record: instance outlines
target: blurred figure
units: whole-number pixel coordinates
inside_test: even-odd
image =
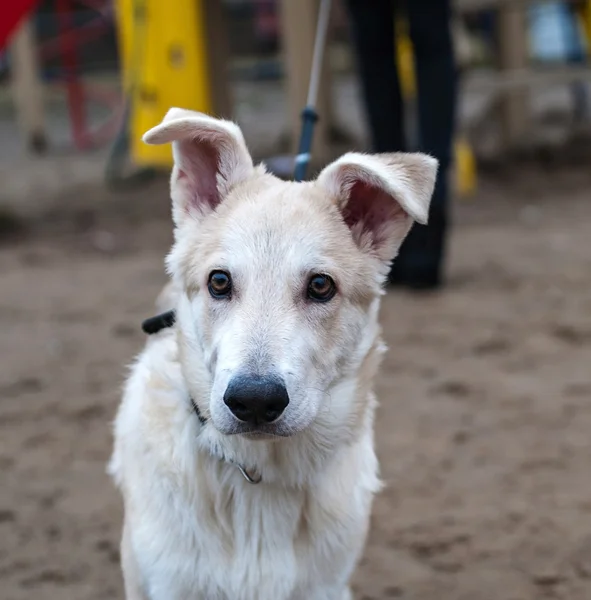
[[[260,50],[264,53],[269,53],[276,52],[278,47],[278,20],[275,0],[255,0],[253,3],[255,31]]]
[[[584,35],[579,26],[577,13],[579,7],[574,3],[552,2],[544,5],[533,5],[529,7],[528,13],[531,30],[530,41],[534,57],[539,60],[554,63],[564,62],[572,64],[583,64],[587,62],[587,58]],[[575,122],[579,123],[588,118],[588,93],[586,81],[574,81],[570,85],[573,102]]]
[[[450,0],[407,0],[404,7],[414,52],[418,102],[419,147],[414,149],[431,154],[440,161],[440,169],[432,204],[428,226],[415,225],[404,243],[391,271],[389,279],[391,284],[408,286],[414,289],[435,289],[441,286],[448,225],[448,204],[449,190],[447,173],[452,160],[453,139],[456,97],[456,76],[451,29],[451,11]],[[375,152],[409,151],[404,134],[404,107],[399,76],[395,62],[395,16],[402,7],[398,0],[346,0],[351,18],[373,148]]]

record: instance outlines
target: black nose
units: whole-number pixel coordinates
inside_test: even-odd
[[[289,403],[289,397],[285,386],[280,379],[270,377],[250,376],[236,376],[230,382],[224,395],[224,402],[235,416],[240,420],[252,424],[261,424],[270,423],[279,418]]]

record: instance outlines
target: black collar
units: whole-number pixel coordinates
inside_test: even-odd
[[[190,397],[190,401],[192,405],[194,411],[197,416],[198,419],[201,424],[204,425],[207,423],[207,419],[202,415],[197,405],[192,397]]]
[[[172,327],[174,325],[176,318],[174,309],[147,319],[142,322],[142,329],[146,334],[150,335],[158,333],[163,329]]]

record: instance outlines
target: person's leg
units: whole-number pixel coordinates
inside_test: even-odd
[[[404,138],[403,105],[398,75],[395,62],[394,19],[394,0],[347,0],[347,6],[349,11],[353,36],[356,47],[362,87],[368,118],[368,123],[372,141],[373,152],[388,152],[401,151],[405,148]]]
[[[453,53],[453,42],[451,32],[451,8],[449,0],[407,0],[406,5],[415,60],[417,81],[419,134],[419,150],[430,154],[438,159],[440,163],[438,178],[431,206],[429,224],[425,226],[415,225],[403,245],[391,274],[392,283],[402,282],[417,287],[429,288],[438,286],[441,282],[445,251],[448,220],[449,189],[447,174],[452,160],[456,97],[456,71]]]

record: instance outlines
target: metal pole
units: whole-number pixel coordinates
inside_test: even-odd
[[[295,170],[294,177],[295,181],[304,181],[310,160],[310,156],[314,127],[318,117],[316,110],[316,105],[324,55],[331,8],[331,0],[321,0],[313,56],[307,101],[307,105],[302,112],[302,127],[298,151],[295,161]]]

